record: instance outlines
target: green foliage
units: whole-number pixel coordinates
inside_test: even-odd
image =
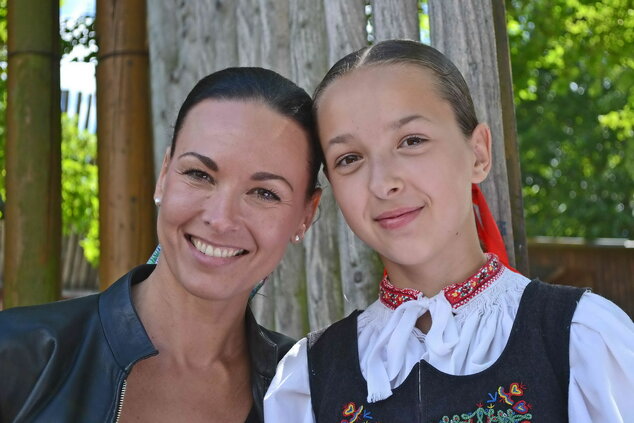
[[[96,63],[97,55],[97,48],[95,30],[95,18],[91,16],[82,16],[76,19],[67,19],[62,22],[60,26],[61,43],[61,51],[63,55],[71,59],[71,61],[88,62]]]
[[[5,181],[6,174],[5,161],[6,130],[7,80],[7,0],[0,0],[0,219],[4,217],[4,199],[6,198]]]
[[[574,0],[533,0],[529,2],[513,0],[507,6],[517,121],[524,186],[523,190],[527,231],[529,236],[535,235],[597,237],[634,237],[634,58],[634,10],[630,0],[605,0],[601,2]]]
[[[64,234],[74,233],[79,234],[82,238],[81,244],[84,249],[84,253],[89,262],[95,266],[98,264],[99,254],[98,225],[98,173],[96,161],[97,141],[95,135],[87,131],[78,129],[77,117],[69,118],[66,114],[62,114],[62,228]]]

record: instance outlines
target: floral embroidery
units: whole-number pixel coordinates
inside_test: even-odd
[[[532,406],[523,399],[513,398],[523,396],[527,387],[520,383],[514,382],[507,389],[503,386],[499,386],[494,392],[487,394],[489,398],[477,403],[475,411],[451,416],[453,417],[445,416],[440,419],[438,423],[528,423],[532,420],[532,416],[529,412]],[[501,409],[496,409],[499,403]]]
[[[364,405],[357,406],[354,402],[349,402],[343,407],[342,414],[345,419],[341,420],[341,423],[381,423],[377,421],[374,421],[372,416],[370,412],[366,410]]]
[[[486,253],[487,261],[483,267],[478,270],[475,274],[462,283],[449,285],[443,289],[445,297],[454,309],[463,305],[478,294],[483,291],[497,279],[501,273],[503,266],[496,255],[491,253]],[[389,308],[394,310],[404,302],[416,299],[422,293],[418,290],[407,288],[401,289],[392,285],[386,274],[380,284],[379,294],[379,298],[382,303]]]

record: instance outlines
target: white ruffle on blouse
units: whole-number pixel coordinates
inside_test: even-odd
[[[361,369],[368,386],[368,401],[372,402],[389,397],[393,389],[402,383],[418,361],[424,360],[439,370],[452,375],[467,375],[479,372],[491,366],[500,356],[508,340],[524,289],[530,280],[505,268],[491,284],[464,304],[453,308],[442,291],[431,299],[421,296],[403,303],[393,311],[378,300],[358,316],[358,346]],[[573,316],[570,337],[569,421],[577,423],[604,422],[634,422],[634,413],[630,410],[634,392],[634,324],[627,314],[607,299],[591,293],[584,293]],[[276,374],[264,399],[265,422],[315,422],[310,395],[306,337],[295,344],[278,366]],[[429,310],[433,323],[428,333],[424,334],[415,327],[416,320]]]

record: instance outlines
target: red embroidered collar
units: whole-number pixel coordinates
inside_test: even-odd
[[[496,280],[502,271],[503,267],[496,255],[491,253],[486,253],[487,261],[477,272],[462,283],[446,286],[443,290],[445,296],[454,309],[459,307],[465,304],[478,294],[484,290]],[[395,309],[404,302],[416,299],[421,292],[417,290],[408,288],[401,289],[393,286],[386,274],[380,284],[379,295],[380,301],[386,306],[391,309]]]

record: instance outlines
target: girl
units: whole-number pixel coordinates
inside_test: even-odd
[[[437,50],[416,42],[393,40],[354,52],[334,65],[315,92],[314,105],[327,176],[345,219],[354,232],[380,255],[387,272],[380,284],[379,299],[363,312],[356,312],[322,332],[311,334],[297,343],[282,362],[265,398],[265,420],[272,422],[531,422],[634,422],[629,406],[634,390],[634,324],[624,312],[604,298],[577,288],[550,285],[530,280],[508,268],[496,227],[485,228],[478,222],[491,220],[482,201],[475,214],[472,201],[481,197],[476,185],[485,179],[491,167],[491,140],[488,126],[477,121],[467,85],[456,67]]]

